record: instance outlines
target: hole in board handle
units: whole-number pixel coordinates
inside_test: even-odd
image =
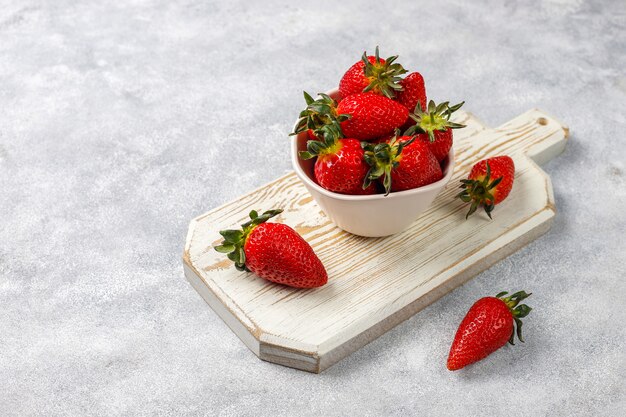
[[[542,117],[541,117],[537,119],[537,121],[539,124],[544,126],[548,124],[548,120],[546,118]]]

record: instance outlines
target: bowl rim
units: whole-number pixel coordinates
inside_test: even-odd
[[[291,160],[293,168],[297,176],[310,188],[321,194],[331,198],[339,200],[356,201],[391,200],[425,193],[444,186],[449,182],[454,170],[454,147],[451,147],[448,156],[448,162],[445,168],[443,177],[437,181],[427,185],[412,189],[395,192],[392,192],[386,196],[384,194],[362,195],[353,195],[336,193],[325,189],[312,180],[301,167],[299,160],[297,146],[298,136],[293,136],[291,143]],[[336,88],[328,91],[324,94],[331,96],[336,94],[340,91]],[[294,126],[294,131],[297,124],[297,120]]]

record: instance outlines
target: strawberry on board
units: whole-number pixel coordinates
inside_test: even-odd
[[[381,95],[365,93],[356,93],[345,98],[337,105],[337,114],[349,115],[348,119],[341,122],[341,126],[344,136],[347,137],[362,140],[370,140],[383,136],[392,134],[395,129],[403,125],[408,118],[409,114],[408,110],[402,105],[395,101]]]
[[[456,196],[464,202],[471,203],[470,209],[465,217],[467,218],[476,211],[478,207],[482,206],[490,218],[492,218],[491,213],[496,205],[502,202],[509,194],[513,186],[515,171],[514,161],[508,156],[498,156],[480,161],[473,166],[467,179],[461,180],[460,188],[464,189]]]
[[[319,93],[320,98],[316,100],[304,90],[304,96],[306,104],[306,108],[300,112],[298,120],[293,133],[289,136],[295,135],[306,131],[310,139],[317,139],[317,135],[321,133],[320,129],[334,122],[341,122],[348,119],[349,116],[337,113],[337,102],[329,96],[323,93]]]
[[[265,211],[261,216],[254,210],[250,212],[250,220],[242,225],[242,230],[224,230],[219,232],[224,238],[221,245],[214,247],[218,252],[227,253],[229,259],[233,261],[237,269],[250,271],[263,278],[273,282],[299,288],[310,288],[322,286],[327,283],[327,273],[322,263],[316,255],[311,247],[298,233],[289,226],[279,223],[266,223],[266,221],[282,212],[281,209]]]
[[[418,104],[420,104],[421,108],[426,108],[427,104],[426,92],[424,80],[423,76],[418,72],[412,72],[403,79],[399,83],[402,88],[396,95],[396,100],[407,108],[410,112],[414,112]]]
[[[523,300],[531,295],[522,290],[506,297],[507,292],[502,292],[493,297],[485,297],[480,299],[471,307],[459,326],[450,350],[447,362],[447,368],[452,371],[460,369],[486,357],[507,343],[514,345],[515,333],[523,343],[521,318],[526,317],[532,309],[524,304],[518,304]]]
[[[407,72],[401,65],[394,62],[399,56],[393,56],[383,60],[379,56],[379,49],[377,45],[375,53],[375,56],[369,56],[364,52],[362,59],[349,68],[340,81],[339,86],[340,95],[344,98],[356,93],[370,92],[382,95],[389,98],[394,98],[397,91],[403,90],[400,84],[400,75]]]
[[[419,141],[414,137],[397,135],[387,142],[373,144],[365,142],[361,145],[365,147],[365,160],[370,167],[363,184],[364,188],[369,187],[372,181],[381,179],[387,196],[391,191],[401,191],[420,187],[440,180],[443,176],[440,164],[430,150],[427,144]]]
[[[364,159],[364,151],[359,140],[348,138],[341,139],[341,132],[338,124],[334,123],[321,129],[323,140],[308,140],[307,145],[307,151],[298,152],[301,159],[309,159],[317,157],[314,167],[315,178],[319,185],[332,192],[355,195],[376,194],[376,188],[374,184],[364,189],[362,185],[369,168]]]
[[[420,103],[417,104],[414,113],[409,114],[410,120],[417,124],[410,127],[406,130],[405,135],[419,134],[418,140],[428,143],[433,153],[438,161],[442,161],[448,154],[453,142],[453,134],[452,130],[465,127],[465,125],[449,121],[452,114],[462,106],[464,102],[459,103],[450,107],[448,102],[444,102],[437,105],[432,99],[428,104],[427,110],[423,110]]]

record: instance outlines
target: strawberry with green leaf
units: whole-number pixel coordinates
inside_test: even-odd
[[[440,180],[443,176],[440,165],[426,143],[417,141],[415,137],[405,136],[399,136],[397,132],[389,141],[375,144],[365,142],[361,143],[365,150],[364,158],[370,167],[363,184],[364,189],[369,187],[373,180],[381,180],[387,196],[391,191],[401,191],[420,187]]]
[[[492,218],[491,214],[495,206],[503,201],[509,194],[513,186],[515,173],[515,165],[511,157],[505,155],[490,158],[480,161],[473,166],[467,179],[460,180],[462,191],[456,196],[466,203],[471,203],[466,219],[482,206],[489,217]]]
[[[264,211],[260,216],[254,209],[249,213],[250,220],[244,223],[240,230],[224,230],[220,232],[224,239],[221,245],[215,247],[216,252],[227,253],[228,258],[234,262],[237,269],[241,271],[250,271],[263,278],[273,282],[299,288],[314,288],[326,284],[328,278],[324,266],[311,247],[297,232],[287,225],[279,223],[266,223],[269,219],[281,213],[282,209]]]
[[[400,64],[395,62],[398,56],[393,56],[383,60],[379,56],[379,49],[377,45],[374,56],[367,56],[366,52],[363,53],[362,59],[350,67],[343,76],[339,84],[339,90],[342,98],[358,93],[365,93],[369,92],[387,97],[391,99],[395,97],[397,92],[402,90],[401,79],[400,75],[407,72]]]
[[[465,127],[465,125],[450,121],[450,116],[462,106],[464,102],[449,107],[449,102],[444,102],[437,105],[432,99],[428,104],[427,110],[423,110],[420,103],[416,106],[414,113],[409,114],[410,118],[415,124],[406,130],[405,135],[418,135],[418,140],[428,143],[437,160],[441,162],[448,154],[453,143],[453,129],[457,129]]]
[[[522,343],[522,319],[528,315],[532,309],[527,305],[519,303],[531,295],[522,290],[507,297],[508,292],[502,292],[493,297],[485,297],[480,299],[471,307],[462,321],[457,331],[448,356],[447,367],[450,371],[458,370],[466,366],[483,359],[503,346],[508,342],[514,346],[515,334]]]
[[[289,136],[300,134],[298,133],[307,132],[309,139],[317,139],[317,135],[321,133],[320,129],[327,125],[337,122],[341,122],[349,119],[350,115],[340,114],[337,111],[337,101],[333,99],[325,93],[319,93],[319,98],[315,99],[305,91],[304,96],[306,104],[306,108],[300,112],[298,120],[293,133]]]
[[[348,138],[341,138],[339,124],[326,125],[322,130],[324,139],[307,141],[307,150],[299,153],[300,158],[305,159],[317,158],[314,167],[314,173],[317,184],[330,191],[343,194],[358,195],[376,194],[376,188],[374,184],[364,189],[362,185],[369,168],[364,158],[364,151],[359,140]]]

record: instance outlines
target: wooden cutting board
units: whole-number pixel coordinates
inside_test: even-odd
[[[555,215],[555,206],[550,178],[537,166],[563,152],[569,129],[539,110],[531,110],[497,128],[487,128],[471,114],[459,111],[454,120],[467,124],[466,128],[455,131],[456,164],[453,178],[431,207],[416,220],[410,229],[400,234],[383,238],[368,238],[352,235],[333,226],[293,172],[196,218],[190,224],[183,256],[185,275],[196,290],[237,335],[260,359],[312,372],[320,372],[368,343],[493,264],[527,244],[548,230]],[[298,290],[268,282],[250,273],[237,271],[227,258],[212,248],[222,240],[218,230],[236,227],[246,220],[250,209],[264,210],[282,207],[285,211],[275,220],[292,226],[310,243],[326,267],[329,278],[328,284],[318,289]],[[479,159],[508,153],[516,164],[515,184],[507,200],[495,208],[493,221],[482,212],[465,221],[467,206],[453,198],[458,191],[458,182]]]

